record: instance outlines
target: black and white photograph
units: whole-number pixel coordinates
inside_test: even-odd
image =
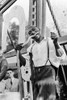
[[[0,100],[67,100],[67,0],[0,0]]]

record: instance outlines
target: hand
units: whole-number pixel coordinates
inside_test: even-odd
[[[56,41],[58,37],[57,36],[54,32],[51,32],[51,39],[54,40],[56,39]]]
[[[19,50],[20,51],[23,47],[21,45],[17,45],[15,49],[16,51]]]
[[[56,38],[53,40],[54,44],[57,44],[58,42],[58,38]]]
[[[60,48],[58,50],[57,48],[57,53],[58,51],[57,56],[61,56],[60,57],[64,54],[63,53]]]

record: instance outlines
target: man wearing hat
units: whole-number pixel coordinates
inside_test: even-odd
[[[53,66],[58,67],[59,67],[60,62],[61,58],[63,60],[65,57],[65,53],[63,49],[62,49],[58,43],[56,37],[54,40],[53,38],[55,37],[50,37],[52,38],[48,37],[47,39],[41,36],[40,31],[37,27],[33,26],[30,26],[29,29],[28,33],[34,41],[27,50],[30,57],[30,64],[32,68],[31,67],[32,71],[31,69],[32,73],[31,78],[30,78],[33,83],[33,100],[54,100],[56,99],[55,88],[55,71],[53,67]],[[22,47],[19,44],[16,48],[16,50],[21,50]],[[59,52],[60,50],[60,54],[59,56],[56,52],[57,51]],[[22,57],[23,61],[22,59],[22,64],[24,64],[24,60]],[[21,58],[20,56],[20,60],[21,62]],[[26,64],[26,59],[25,62]],[[58,50],[55,50],[56,49]]]

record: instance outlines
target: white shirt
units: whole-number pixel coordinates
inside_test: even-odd
[[[41,66],[45,65],[45,64],[47,60],[47,50],[46,46],[47,48],[47,44],[46,40],[43,40],[39,43],[37,43],[37,42],[32,45],[33,46],[29,48],[28,51],[29,52],[31,52],[31,48],[32,50],[33,58],[32,58],[35,66]]]
[[[52,38],[47,38],[49,39],[43,39],[40,43],[37,43],[37,42],[33,44],[28,48],[28,52],[32,52],[33,58],[32,57],[35,67],[44,66],[45,65],[48,58],[48,54],[47,41],[48,40],[49,48],[49,58],[51,62],[54,66],[59,67],[60,61],[61,59],[65,57],[65,55],[63,51],[64,56],[60,57],[57,57],[55,52],[55,48],[52,40],[50,39]]]
[[[64,49],[59,45],[61,53],[62,53],[62,55],[58,57],[56,54],[54,44],[52,40],[50,39],[52,38],[48,38],[49,48],[49,58],[51,62],[54,66],[58,68],[60,64],[60,61],[65,59],[66,54],[65,53]]]

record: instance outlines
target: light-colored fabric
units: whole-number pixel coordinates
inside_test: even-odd
[[[49,48],[49,58],[51,62],[55,67],[59,67],[60,63],[60,61],[64,59],[65,57],[65,53],[62,47],[59,45],[60,49],[61,53],[62,51],[62,56],[59,56],[59,58],[56,54],[54,45],[52,40],[50,39],[52,38],[48,38]]]
[[[5,88],[5,84],[6,82],[7,81],[4,80],[0,81],[0,93],[4,92]]]
[[[18,92],[19,80],[15,78],[12,80],[11,92]]]
[[[40,43],[36,43],[38,42],[32,44],[28,49],[28,52],[32,52],[33,58],[32,57],[35,67],[45,66],[43,65],[45,65],[48,58],[47,59],[48,55],[47,52],[48,54],[47,50],[48,51],[47,45],[47,41],[48,41],[49,49],[49,58],[51,62],[55,67],[59,67],[60,63],[60,61],[64,59],[65,57],[65,53],[62,47],[59,45],[60,49],[59,51],[62,52],[62,56],[57,57],[55,50],[55,47],[53,41],[52,42],[51,38],[46,39],[42,40]],[[50,63],[49,62],[49,64],[50,64]]]
[[[9,78],[5,80],[5,91],[11,91],[11,85],[12,87],[11,82],[11,78]]]
[[[40,43],[36,43],[29,48],[30,50],[28,51],[31,51],[32,48],[33,59],[34,65],[37,66],[41,66],[45,65],[45,64],[47,60],[47,42],[45,38],[44,41],[43,39]]]
[[[4,92],[6,93],[1,93],[0,96],[0,100],[20,100],[20,93],[18,92]]]
[[[18,92],[19,80],[15,78],[12,80],[10,78],[6,80],[4,81],[6,81],[5,86],[5,91],[14,92]]]

